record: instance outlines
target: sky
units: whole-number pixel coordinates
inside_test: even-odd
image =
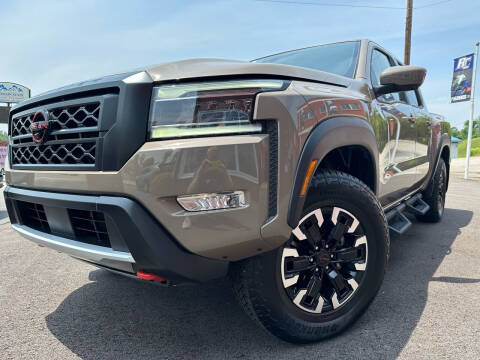
[[[198,1],[186,0],[167,1],[143,0],[62,1],[46,0],[40,1],[0,0],[1,49],[0,66],[0,81],[16,82],[29,87],[34,95],[71,83],[154,64],[158,64],[182,59],[208,57],[247,60],[282,51],[328,42],[364,38],[372,39],[403,60],[406,0],[294,0],[290,2],[249,0]],[[453,59],[474,52],[475,41],[480,41],[480,1],[414,0],[411,64],[427,67],[428,73],[421,90],[429,110],[443,115],[455,126],[461,126],[469,117],[469,102],[450,104],[450,84],[452,79]],[[480,91],[477,91],[476,102],[477,106],[476,117],[480,114]],[[6,130],[6,125],[0,125],[0,130]]]

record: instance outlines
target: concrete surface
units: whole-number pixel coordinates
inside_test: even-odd
[[[464,175],[466,163],[466,158],[455,158],[457,159],[452,159],[451,164],[451,174],[453,177],[464,178]],[[469,179],[476,180],[480,180],[480,155],[475,157],[471,157],[470,160],[469,175]]]
[[[236,303],[227,281],[189,287],[165,288],[114,275],[45,248],[41,248],[21,238],[11,230],[8,223],[0,225],[0,359],[148,359],[159,358],[182,359],[186,358],[213,359],[257,358],[288,359],[394,359],[431,359],[448,358],[479,359],[480,349],[480,181],[467,181],[453,177],[449,191],[444,219],[440,224],[416,223],[404,236],[392,238],[391,258],[381,291],[364,316],[346,332],[334,339],[311,345],[297,346],[285,343],[265,333],[246,317]]]

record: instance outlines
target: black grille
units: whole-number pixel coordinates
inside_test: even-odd
[[[22,218],[23,223],[27,226],[42,232],[51,233],[50,228],[45,214],[44,207],[40,204],[31,203],[22,201],[17,201],[17,205]]]
[[[107,230],[104,214],[96,211],[92,211],[68,209],[68,211],[72,227],[75,235],[75,239],[82,242],[105,247],[111,247]]]
[[[14,165],[19,164],[95,164],[95,158],[96,142],[88,142],[86,143],[71,143],[61,144],[24,146],[20,147],[12,147],[12,162]]]
[[[98,153],[98,139],[100,135],[100,122],[101,102],[97,101],[82,104],[59,107],[54,105],[46,108],[49,114],[48,133],[42,145],[36,144],[33,140],[30,129],[35,111],[13,118],[11,123],[12,165],[68,165],[72,166],[77,165],[95,166]]]
[[[99,123],[100,106],[99,102],[66,107],[60,107],[49,109],[49,128],[52,131],[66,129],[76,129],[88,127],[97,127]],[[29,114],[13,119],[12,124],[12,138],[21,135],[31,135],[30,128],[33,119],[34,113]],[[81,133],[77,133],[79,139]],[[57,140],[57,139],[54,135],[54,139]]]

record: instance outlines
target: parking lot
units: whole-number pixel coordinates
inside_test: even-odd
[[[461,180],[463,161],[454,162],[444,218],[440,224],[416,223],[401,237],[393,236],[390,261],[384,283],[379,294],[365,315],[350,329],[336,338],[312,345],[297,346],[285,343],[262,331],[239,309],[227,280],[200,286],[165,288],[108,273],[59,253],[37,246],[14,233],[9,226],[2,197],[0,203],[0,358],[89,359],[214,358],[267,358],[278,359],[359,358],[378,359],[459,358],[478,359],[480,352],[480,260],[480,161],[474,160],[471,180]]]

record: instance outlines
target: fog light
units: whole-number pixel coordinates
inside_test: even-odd
[[[222,209],[241,208],[246,206],[245,199],[243,191],[234,191],[236,192],[216,193],[209,193],[181,196],[177,197],[177,200],[184,209],[188,211],[205,211]]]

